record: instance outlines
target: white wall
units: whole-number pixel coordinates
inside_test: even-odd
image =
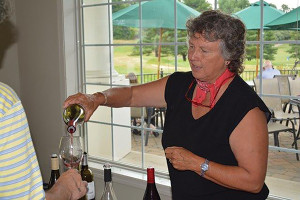
[[[64,69],[62,56],[63,44],[62,46],[61,22],[59,21],[60,11],[60,1],[56,0],[15,0],[15,5],[16,25],[19,34],[18,39],[18,56],[20,79],[20,96],[26,111],[33,140],[34,145],[36,150],[42,173],[44,179],[48,181],[50,174],[50,157],[51,153],[58,153],[59,138],[63,134],[64,128],[62,117],[62,105],[64,98]]]
[[[15,90],[18,95],[20,95],[20,89],[19,72],[18,59],[15,59],[18,57],[17,50],[18,50],[17,43],[17,31],[15,25],[16,18],[15,15],[12,15],[9,20],[0,24],[0,81],[5,83],[9,85]],[[14,1],[12,1],[12,7],[14,7]]]

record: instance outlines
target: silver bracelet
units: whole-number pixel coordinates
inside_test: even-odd
[[[102,92],[99,92],[104,96],[105,100],[104,103],[101,105],[106,105],[107,103],[107,101],[108,99],[106,94]]]

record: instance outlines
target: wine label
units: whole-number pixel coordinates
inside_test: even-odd
[[[88,200],[96,198],[95,197],[95,190],[94,181],[90,182],[88,184],[88,190],[86,196]]]

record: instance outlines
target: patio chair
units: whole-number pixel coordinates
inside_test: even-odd
[[[283,112],[281,99],[277,97],[273,97],[263,96],[265,97],[261,97],[264,102],[268,107],[272,113],[272,118],[268,124],[268,132],[269,134],[273,134],[274,138],[274,144],[275,146],[279,146],[279,133],[286,132],[292,133],[293,137],[293,139],[292,146],[296,149],[298,149],[296,131],[295,126],[293,121],[297,119],[299,119],[298,115],[294,113],[287,113]],[[264,94],[273,95],[280,95],[279,90],[278,80],[275,78],[271,79],[263,79],[262,85],[262,89],[264,93]],[[260,84],[259,79],[254,79],[254,83],[258,94],[260,93]],[[299,156],[297,153],[296,156],[297,160],[299,160]]]
[[[277,118],[292,118],[290,119],[298,118],[298,115],[294,113],[285,113],[283,110],[283,105],[281,99],[282,98],[265,96],[261,98],[262,99],[268,107],[272,109],[274,112],[274,116]],[[280,95],[278,80],[277,78],[272,78],[274,79],[262,79],[262,86],[263,92],[264,94],[273,95]],[[256,91],[259,95],[260,91],[260,84],[259,79],[254,79],[254,83],[256,90]]]
[[[279,146],[279,133],[282,132],[289,132],[293,134],[293,138],[294,140],[292,144],[297,151],[298,148],[297,143],[298,137],[297,139],[295,127],[293,120],[289,119],[281,119],[271,118],[270,122],[268,124],[268,132],[269,134],[273,134],[274,138],[274,146],[280,147]],[[290,121],[290,125],[291,124],[293,125],[290,127],[277,122],[282,122],[283,120]],[[300,154],[296,153],[296,158],[299,162],[299,155]]]
[[[155,116],[154,109],[153,107],[142,107],[144,108],[138,107],[131,107],[131,113],[132,125],[137,127],[141,126],[141,120],[142,116],[143,116],[146,124],[146,128],[150,128],[150,124],[154,124],[154,120]],[[152,132],[147,130],[146,132],[145,130],[145,146],[147,146],[148,142],[149,134]],[[132,133],[138,135],[142,134],[141,133],[141,131],[137,129],[132,129]],[[159,135],[159,133],[155,132],[153,132],[154,137],[158,137]],[[143,108],[143,112],[142,110]],[[143,113],[144,115],[142,115]]]
[[[275,75],[274,78],[276,78],[278,81],[279,91],[280,95],[291,96],[291,91],[289,78],[290,78],[294,79],[296,75]],[[283,111],[285,112],[290,100],[287,98],[281,98],[281,101],[283,105]],[[291,105],[290,108],[291,110]]]
[[[288,78],[290,87],[291,95],[292,96],[300,96],[300,77],[290,77]],[[296,110],[292,105],[294,104],[290,104],[289,110],[289,114],[291,112],[295,113],[299,113],[299,109],[296,108]]]
[[[300,94],[300,77],[290,77],[288,78],[291,92],[292,97],[293,96],[299,96]]]

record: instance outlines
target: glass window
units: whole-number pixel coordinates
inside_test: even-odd
[[[83,91],[90,93],[104,90],[111,87],[145,83],[152,81],[170,74],[176,71],[190,71],[189,64],[187,58],[186,33],[184,26],[186,19],[206,10],[218,8],[224,12],[234,15],[242,19],[247,28],[247,44],[244,64],[245,69],[241,76],[262,98],[274,112],[276,118],[281,112],[290,117],[299,115],[296,104],[290,101],[300,96],[299,83],[300,76],[299,53],[299,32],[297,20],[300,15],[299,0],[282,1],[272,0],[266,2],[254,0],[240,0],[236,1],[218,0],[202,0],[195,4],[191,1],[186,0],[170,1],[168,20],[158,21],[155,17],[156,10],[148,11],[142,5],[149,1],[99,0],[80,0],[79,16],[81,48],[79,50],[81,55],[82,83]],[[166,161],[161,143],[165,109],[151,108],[112,108],[100,107],[95,113],[87,124],[85,130],[86,144],[90,155],[98,158],[103,161],[108,160],[112,162],[144,169],[150,165],[155,166],[159,172],[167,173]],[[291,131],[269,134],[269,156],[267,178],[272,195],[287,197],[282,188],[276,188],[276,183],[287,183],[300,186],[300,162],[296,158],[296,152],[295,137],[299,136],[299,120],[291,120],[287,126],[291,128],[294,124],[296,131],[294,136]],[[262,78],[266,60],[271,61],[272,67],[284,76],[273,78],[271,82]],[[179,16],[178,12],[180,8],[176,2],[183,3],[195,10],[187,18]],[[127,7],[135,7],[135,16],[125,15]],[[261,23],[261,10],[264,16],[263,27]],[[251,11],[248,7],[252,7],[256,10]],[[299,192],[294,191],[299,197]],[[167,1],[161,1],[162,5]],[[264,9],[260,8],[264,3]],[[271,84],[271,90],[267,87]]]

